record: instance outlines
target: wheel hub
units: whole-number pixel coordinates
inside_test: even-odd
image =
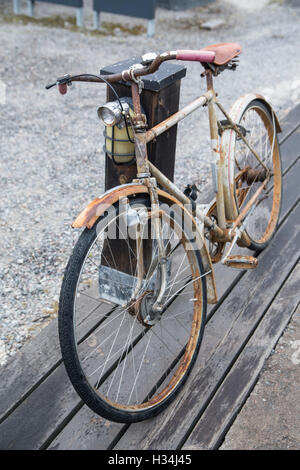
[[[147,327],[152,326],[160,320],[161,316],[161,312],[157,312],[153,310],[153,306],[155,302],[155,298],[154,291],[153,290],[149,291],[145,291],[138,299],[134,301],[130,308],[128,310],[130,314],[138,319],[140,323]]]

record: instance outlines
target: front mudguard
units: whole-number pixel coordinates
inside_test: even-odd
[[[72,224],[72,228],[79,228],[84,227],[91,228],[99,217],[104,214],[107,209],[113,204],[124,198],[134,196],[138,194],[149,194],[148,187],[142,184],[131,183],[126,185],[117,186],[103,194],[101,197],[97,198],[88,205],[77,217]],[[200,228],[193,217],[192,218],[193,227],[197,234],[196,240],[197,248],[200,252],[205,273],[209,273],[206,275],[207,295],[207,303],[217,303],[217,295],[214,272],[211,260]],[[183,212],[190,216],[186,208],[175,198],[166,192],[158,188],[157,191],[160,201],[172,204],[177,204]]]

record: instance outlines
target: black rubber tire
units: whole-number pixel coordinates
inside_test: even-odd
[[[172,394],[167,397],[164,401],[149,409],[132,412],[124,411],[112,406],[97,393],[92,387],[84,375],[77,352],[73,321],[73,313],[74,297],[79,276],[80,276],[81,268],[89,249],[96,236],[97,224],[105,218],[105,216],[101,216],[91,229],[85,229],[81,234],[75,246],[66,268],[60,294],[58,324],[59,330],[59,337],[63,361],[72,384],[79,395],[86,405],[96,413],[109,420],[122,423],[128,423],[141,421],[155,416],[171,403],[184,384],[196,360],[202,340],[206,315],[206,281],[205,276],[201,277],[202,295],[202,320],[196,347],[187,370],[183,378],[177,385]],[[201,261],[200,252],[196,252],[196,256],[199,268],[201,274],[204,274],[204,269]],[[149,204],[149,201],[137,196],[134,201],[142,201]]]

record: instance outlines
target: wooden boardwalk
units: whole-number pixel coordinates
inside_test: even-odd
[[[173,403],[158,417],[137,424],[125,425],[110,422],[98,416],[86,407],[72,388],[61,360],[56,320],[46,327],[17,353],[0,371],[0,449],[60,449],[98,450],[109,449],[120,450],[217,449],[256,382],[266,359],[298,306],[299,300],[300,269],[299,260],[300,247],[299,238],[300,213],[299,194],[300,155],[300,104],[286,116],[282,123],[283,132],[280,136],[280,142],[284,175],[282,208],[279,228],[270,246],[258,256],[259,265],[255,270],[241,271],[215,265],[219,300],[217,305],[209,307],[205,332],[198,359],[186,385]]]

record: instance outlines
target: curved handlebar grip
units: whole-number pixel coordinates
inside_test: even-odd
[[[208,62],[210,63],[214,61],[215,56],[215,52],[211,51],[201,50],[178,50],[176,56],[176,60],[195,61],[204,62]]]
[[[56,84],[56,82],[49,84],[44,87],[47,89],[47,90],[55,86]]]

